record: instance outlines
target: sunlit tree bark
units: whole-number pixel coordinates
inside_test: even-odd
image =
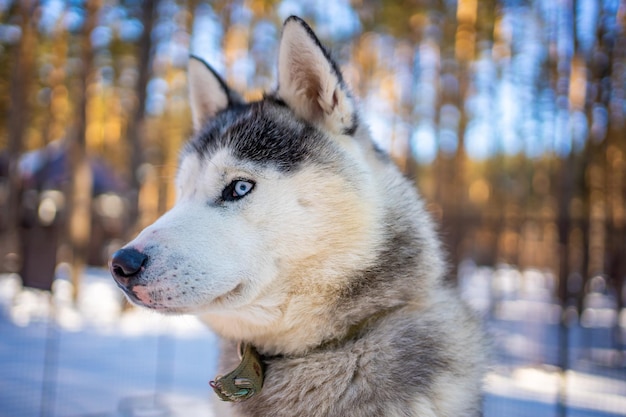
[[[130,222],[134,227],[130,228],[132,233],[147,225],[141,223],[142,214],[139,209],[139,195],[142,184],[142,173],[141,168],[146,159],[144,154],[145,144],[145,111],[147,96],[147,86],[150,79],[153,50],[152,37],[152,30],[154,23],[155,6],[158,0],[145,0],[143,3],[141,20],[143,27],[143,31],[137,46],[138,56],[138,78],[135,88],[136,104],[127,129],[127,138],[130,142],[131,156],[129,160],[130,184],[131,193],[130,198]]]
[[[70,165],[70,182],[68,196],[68,238],[73,257],[72,262],[71,280],[73,285],[73,298],[75,302],[80,292],[81,278],[87,258],[91,226],[93,177],[86,150],[88,88],[94,65],[94,53],[91,35],[97,23],[97,15],[101,5],[101,0],[89,0],[86,4],[86,16],[83,28],[79,40],[80,44],[81,64],[77,75],[78,81],[75,92],[76,118],[72,129],[67,136]]]
[[[604,164],[606,172],[605,186],[606,192],[607,240],[606,244],[607,254],[607,270],[612,288],[617,296],[617,311],[623,311],[626,295],[626,232],[626,148],[624,132],[626,128],[626,113],[624,109],[624,101],[626,97],[626,37],[624,33],[626,22],[626,18],[622,13],[622,22],[618,21],[617,25],[622,30],[614,30],[614,38],[612,42],[610,73],[611,92],[608,104],[609,114],[609,124],[607,133]],[[620,324],[617,320],[614,325],[613,340],[617,347],[623,347],[626,343],[621,336]]]
[[[8,162],[9,192],[7,232],[5,236],[9,251],[13,252],[17,251],[18,239],[17,235],[20,213],[20,191],[21,187],[18,169],[18,161],[24,149],[25,134],[30,113],[30,104],[29,99],[31,92],[31,86],[35,71],[36,33],[34,26],[33,15],[35,10],[36,2],[29,0],[19,0],[15,5],[20,24],[21,34],[19,41],[14,50],[13,64],[11,73],[10,94],[10,104],[8,116]]]

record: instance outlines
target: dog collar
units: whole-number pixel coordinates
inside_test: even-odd
[[[240,342],[237,346],[240,363],[234,370],[224,376],[220,375],[216,376],[215,380],[209,382],[209,384],[221,400],[232,402],[240,402],[249,399],[257,393],[261,391],[264,380],[264,368],[262,360],[256,349],[250,344]],[[352,339],[356,338],[362,331],[373,323],[380,320],[403,306],[396,306],[389,309],[381,311],[351,326],[343,337],[336,339],[332,339],[318,346],[314,351],[324,350]]]
[[[218,375],[214,380],[209,383],[215,392],[222,401],[238,402],[246,400],[253,396],[262,389],[264,377],[263,366],[259,354],[253,346],[249,344],[240,343],[238,345],[238,352],[241,362],[234,370],[224,376]]]

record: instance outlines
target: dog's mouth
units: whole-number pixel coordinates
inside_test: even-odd
[[[154,288],[152,288],[148,285],[139,284],[128,288],[123,288],[124,292],[132,303],[137,305],[160,313],[181,314],[192,314],[197,313],[209,306],[212,308],[219,308],[229,304],[241,296],[245,287],[242,282],[238,282],[232,289],[214,298],[207,303],[197,304],[202,297],[192,289],[185,289],[175,294],[170,291]]]
[[[165,295],[162,291],[151,289],[148,285],[142,284],[138,284],[131,287],[121,287],[129,300],[134,304],[138,306],[161,312],[166,312],[173,309],[171,306],[166,305],[166,301],[172,301],[173,297]]]

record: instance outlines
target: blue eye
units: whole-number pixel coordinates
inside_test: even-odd
[[[236,181],[234,189],[236,196],[241,197],[248,193],[248,192],[252,190],[253,186],[253,184],[252,183],[247,181],[239,180],[240,181]]]
[[[226,186],[222,192],[222,199],[225,201],[234,201],[240,199],[246,195],[254,188],[255,184],[253,181],[241,180],[233,180],[230,184]]]

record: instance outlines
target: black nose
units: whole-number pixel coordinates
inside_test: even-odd
[[[112,256],[110,264],[110,268],[113,278],[120,284],[127,286],[131,278],[139,274],[139,273],[145,265],[148,259],[148,256],[133,248],[124,248],[115,252]]]

